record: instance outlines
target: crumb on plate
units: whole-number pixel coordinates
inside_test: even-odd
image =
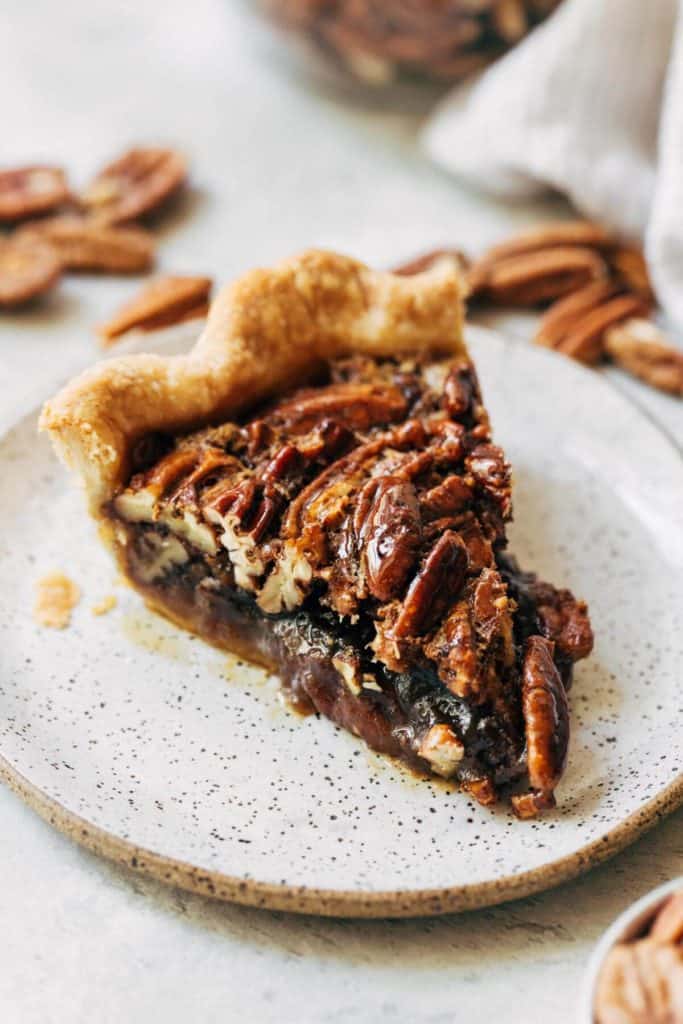
[[[98,616],[106,614],[114,608],[117,603],[117,599],[115,595],[109,594],[111,595],[107,595],[94,605],[93,605],[91,610],[93,615]]]
[[[37,582],[37,595],[34,607],[34,617],[37,623],[43,626],[56,629],[64,629],[70,622],[72,609],[78,604],[81,595],[80,587],[61,572],[57,571],[46,575]]]

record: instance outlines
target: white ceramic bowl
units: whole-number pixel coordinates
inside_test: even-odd
[[[656,888],[627,908],[609,927],[597,945],[590,959],[582,988],[579,1002],[578,1017],[579,1024],[594,1024],[593,1007],[598,977],[604,961],[611,948],[619,942],[631,939],[638,935],[655,916],[666,900],[673,892],[683,889],[683,877],[679,877]]]

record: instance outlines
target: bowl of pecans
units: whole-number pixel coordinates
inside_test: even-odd
[[[578,1020],[583,1024],[680,1024],[683,1020],[683,876],[655,889],[630,907],[616,919],[600,941],[590,961],[580,1001]]]
[[[448,82],[460,80],[481,69],[518,42],[557,7],[562,0],[256,0],[256,8],[271,21],[286,31],[314,70],[334,73],[376,87],[389,85],[400,77],[416,77]]]

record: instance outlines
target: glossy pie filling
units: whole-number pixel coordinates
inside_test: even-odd
[[[355,357],[317,368],[313,385],[290,393],[239,422],[223,423],[183,437],[142,437],[133,454],[133,476],[108,507],[124,571],[153,606],[207,640],[277,671],[290,698],[303,709],[318,711],[363,738],[373,748],[429,772],[456,779],[482,803],[492,803],[507,783],[526,778],[530,790],[512,797],[517,814],[528,817],[554,804],[553,791],[565,765],[569,728],[566,694],[574,661],[590,653],[592,636],[585,606],[564,592],[521,572],[506,552],[505,523],[511,516],[510,473],[501,450],[493,444],[474,369],[468,361],[383,360]]]

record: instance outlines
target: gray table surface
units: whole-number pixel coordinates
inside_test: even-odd
[[[348,105],[330,93],[312,91],[287,71],[277,49],[255,29],[240,4],[216,0],[134,2],[130,0],[26,0],[0,9],[0,89],[3,117],[0,163],[44,159],[64,162],[81,184],[102,161],[132,140],[182,143],[192,160],[194,188],[161,231],[160,266],[168,271],[207,272],[223,282],[253,264],[267,263],[309,244],[337,248],[382,266],[444,241],[475,249],[518,226],[561,210],[557,201],[507,207],[466,191],[423,159],[415,141],[426,96],[405,97],[401,107]],[[573,1020],[577,988],[591,948],[614,914],[650,888],[682,871],[683,812],[678,813],[609,864],[553,892],[491,910],[440,919],[398,922],[328,921],[221,905],[162,887],[86,854],[37,818],[16,796],[0,787],[0,920],[3,936],[0,969],[0,1020],[7,1024],[79,1024],[87,1022],[338,1022],[565,1021]],[[132,292],[131,281],[71,277],[40,310],[4,317],[0,326],[0,425],[6,425],[49,393],[61,380],[99,355],[91,329]],[[682,406],[613,374],[612,378],[683,444]],[[528,332],[524,317],[501,325],[521,339]]]

